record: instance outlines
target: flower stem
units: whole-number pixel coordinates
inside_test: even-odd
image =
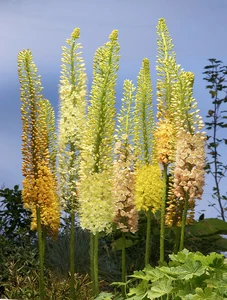
[[[70,298],[73,300],[75,299],[75,276],[74,278],[75,270],[75,214],[72,210],[70,214],[71,216],[71,221],[70,238],[70,277]]]
[[[187,219],[188,203],[189,197],[188,193],[186,193],[185,200],[184,210],[183,215],[182,222],[181,231],[180,244],[179,251],[182,251],[184,246],[185,230],[186,223]]]
[[[164,261],[164,248],[165,230],[165,216],[166,202],[167,184],[167,166],[168,165],[164,164],[163,176],[164,184],[164,188],[162,201],[161,214],[161,218],[160,235],[160,265],[163,265]]]
[[[40,300],[44,300],[44,248],[45,244],[43,240],[42,228],[41,227],[40,209],[37,205],[36,207],[37,224],[38,238],[39,256],[40,269],[39,280],[39,284]]]
[[[175,236],[174,251],[173,249],[174,254],[177,254],[179,248],[180,238],[181,232],[181,228],[177,226],[176,225],[175,232]]]
[[[126,283],[126,245],[125,232],[122,232],[122,282]],[[124,299],[126,296],[126,286],[122,286],[122,295]]]
[[[93,233],[90,233],[90,272],[92,273],[90,273],[92,285],[92,293],[94,297],[95,294],[95,287],[94,283],[95,285],[94,278],[94,237]]]
[[[147,212],[147,221],[146,238],[146,244],[145,261],[145,267],[149,264],[151,248],[151,212],[150,208]]]
[[[99,292],[99,288],[98,273],[98,234],[97,232],[94,236],[94,288],[95,296],[98,296]]]

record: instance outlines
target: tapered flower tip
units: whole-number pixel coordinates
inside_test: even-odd
[[[142,63],[145,70],[150,70],[150,63],[148,58],[144,58]]]
[[[118,39],[118,30],[113,30],[109,37],[110,40],[113,41]]]
[[[25,49],[21,50],[18,54],[18,59],[24,59],[26,57],[32,57],[32,53],[30,49]]]
[[[158,22],[158,26],[162,28],[165,28],[166,26],[166,22],[164,18],[160,18]]]
[[[77,39],[80,38],[80,28],[75,28],[71,35],[72,40],[73,39]]]

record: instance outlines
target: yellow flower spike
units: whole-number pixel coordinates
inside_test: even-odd
[[[146,210],[146,211],[151,209],[154,212],[159,209],[161,208],[162,199],[164,188],[164,184],[161,172],[160,166],[157,164],[155,165],[146,165],[136,170],[136,196],[135,200],[136,202],[136,206],[138,210]]]
[[[90,105],[88,109],[87,125],[83,140],[82,147],[81,175],[80,194],[79,200],[80,204],[80,218],[81,226],[88,229],[95,234],[109,228],[113,219],[114,207],[112,196],[112,181],[113,153],[114,135],[115,123],[114,119],[116,114],[115,107],[115,89],[117,78],[117,74],[119,62],[119,52],[120,48],[117,39],[117,30],[110,35],[111,40],[96,50],[94,57],[93,68],[93,78],[90,99]],[[88,224],[91,220],[91,225]]]
[[[138,77],[138,81],[137,85],[138,85],[136,96],[134,117],[135,127],[134,142],[135,146],[136,164],[138,166],[151,163],[152,157],[153,134],[154,126],[154,120],[152,102],[152,87],[150,73],[150,64],[148,59],[144,57],[142,64]]]
[[[38,72],[33,60],[32,54],[30,50],[23,50],[18,55],[18,71],[21,88],[21,100],[22,104],[21,108],[23,132],[22,137],[22,170],[24,177],[22,194],[24,205],[32,211],[32,218],[31,229],[37,229],[36,219],[37,207],[39,207],[43,212],[47,213],[50,207],[55,207],[55,213],[47,223],[41,212],[40,217],[41,225],[55,237],[57,233],[60,222],[60,213],[58,203],[56,179],[55,174],[55,169],[56,153],[55,144],[56,138],[54,122],[54,112],[48,100],[44,100],[41,93],[42,89],[40,77],[37,73]]]
[[[56,238],[58,233],[58,229],[60,225],[60,213],[58,197],[57,192],[57,184],[56,180],[48,167],[47,167],[44,162],[42,164],[38,164],[39,173],[38,177],[35,181],[34,187],[33,192],[34,191],[33,195],[34,199],[38,199],[39,207],[40,208],[41,224],[46,228],[48,233],[54,238]],[[31,202],[30,205],[31,209],[34,210],[32,217],[32,222],[31,226],[33,230],[37,229],[36,211],[35,209],[34,202]],[[26,200],[24,194],[22,198]]]
[[[95,173],[87,176],[85,180],[81,183],[80,190],[80,197],[83,202],[80,206],[80,223],[82,228],[90,230],[94,234],[103,231],[104,229],[108,231],[111,229],[111,224],[114,217],[113,203],[112,188],[112,182],[111,175],[108,171],[104,171],[101,173]]]
[[[177,76],[179,71],[179,67],[176,63],[176,56],[173,50],[173,45],[171,37],[170,37],[166,23],[164,19],[160,19],[158,23],[157,30],[158,37],[157,42],[158,46],[157,67],[156,66],[158,78],[157,85],[157,96],[158,108],[157,117],[159,120],[167,117],[167,118],[171,119],[172,115],[171,103],[172,101],[172,86],[177,80]]]
[[[156,130],[154,134],[155,140],[155,145],[157,145],[155,148],[154,153],[155,158],[156,156],[157,161],[161,162],[163,164],[167,164],[174,161],[175,147],[175,143],[174,145],[175,139],[175,132],[174,128],[172,124],[168,118],[167,118],[163,120],[160,120],[157,124]]]
[[[65,42],[69,45],[62,48],[62,61],[60,83],[59,92],[60,98],[59,119],[58,156],[58,165],[59,181],[60,199],[62,208],[69,212],[77,210],[78,206],[78,194],[77,183],[79,179],[79,175],[81,142],[86,123],[86,99],[87,79],[85,71],[83,58],[81,56],[82,45],[76,41],[80,36],[80,29],[76,28],[71,35],[71,38]]]

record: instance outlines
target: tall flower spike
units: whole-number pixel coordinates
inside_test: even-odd
[[[164,164],[168,164],[174,161],[176,133],[176,129],[174,125],[174,108],[178,106],[177,98],[173,98],[173,86],[177,81],[179,70],[180,67],[176,64],[176,55],[173,49],[173,45],[171,37],[170,37],[166,23],[164,19],[160,19],[158,23],[157,30],[158,37],[157,41],[158,47],[157,66],[156,67],[158,79],[157,82],[157,116],[158,122],[155,131],[155,141],[159,144],[155,149],[155,156],[160,162]],[[177,101],[174,107],[173,101]]]
[[[173,83],[177,81],[177,76],[180,67],[176,63],[176,56],[173,50],[173,45],[171,37],[170,37],[166,23],[164,19],[160,19],[158,23],[157,30],[158,37],[157,42],[158,47],[157,64],[156,68],[158,77],[157,84],[157,103],[158,101],[157,110],[158,108],[157,116],[158,120],[162,119],[167,117],[167,118],[171,119],[173,111],[172,108],[172,87]]]
[[[18,70],[21,87],[21,95],[22,107],[21,107],[23,131],[22,138],[22,156],[23,160],[22,169],[25,178],[23,181],[23,189],[22,194],[25,207],[31,209],[33,218],[31,223],[32,229],[37,229],[36,214],[36,208],[38,207],[40,211],[41,225],[54,237],[56,237],[60,223],[60,214],[56,187],[55,166],[54,168],[55,158],[55,146],[56,139],[54,123],[54,115],[53,110],[48,100],[42,99],[41,90],[42,90],[40,78],[37,74],[37,69],[33,61],[31,50],[22,50],[18,56]]]
[[[138,212],[135,205],[135,185],[134,162],[135,158],[134,157],[133,148],[130,144],[132,140],[133,130],[134,129],[132,117],[132,109],[134,105],[135,99],[134,93],[136,89],[132,82],[133,81],[125,80],[123,89],[124,89],[122,101],[122,106],[117,118],[118,121],[115,148],[115,155],[113,177],[113,185],[114,201],[116,204],[117,213],[114,222],[116,222],[119,229],[124,232],[131,232],[135,233],[137,231],[138,217]]]
[[[59,118],[58,157],[58,165],[60,193],[61,204],[64,209],[73,211],[77,208],[78,192],[77,188],[79,177],[80,154],[81,146],[81,141],[86,123],[86,88],[87,78],[85,73],[84,62],[81,53],[82,45],[76,41],[80,36],[80,31],[78,27],[71,33],[71,38],[66,40],[67,46],[62,46],[62,60],[59,93],[60,97]]]
[[[138,166],[145,164],[149,164],[151,161],[153,138],[154,120],[152,102],[152,87],[150,73],[150,64],[148,59],[144,57],[142,64],[138,77],[138,87],[136,95],[134,119],[135,121],[135,133],[134,138],[135,150],[135,154],[137,159],[136,164]]]
[[[199,109],[197,109],[197,103],[194,98],[193,95],[194,73],[190,72],[186,72],[181,70],[178,76],[177,82],[173,85],[172,108],[174,118],[175,128],[177,128],[177,131],[181,131],[183,129],[191,133],[191,134],[202,129],[204,125],[201,117],[199,114]]]
[[[39,128],[39,130],[43,137],[42,144],[43,142],[43,149],[47,149],[44,151],[48,152],[47,158],[48,156],[48,161],[49,167],[54,175],[56,175],[56,165],[57,145],[56,146],[57,137],[55,125],[55,115],[54,110],[50,102],[46,99],[40,101],[39,106],[40,104],[40,113],[38,116],[38,124],[42,124],[41,128]]]
[[[109,229],[113,219],[114,207],[111,194],[112,188],[113,142],[114,144],[114,132],[115,124],[114,120],[115,114],[115,89],[117,78],[117,73],[119,65],[119,45],[117,39],[117,31],[113,31],[110,37],[110,41],[98,48],[94,56],[93,71],[93,79],[90,100],[90,105],[88,109],[88,118],[86,131],[84,134],[81,169],[80,202],[80,220],[82,228],[86,228],[95,234],[102,230]]]
[[[34,173],[37,173],[37,165],[36,161],[39,155],[39,145],[41,141],[38,133],[37,122],[36,123],[37,116],[37,112],[40,110],[39,105],[39,101],[43,98],[41,93],[42,89],[40,78],[38,71],[34,63],[31,51],[28,49],[19,52],[18,57],[18,71],[19,79],[21,87],[20,89],[21,107],[21,115],[23,132],[22,135],[22,170],[23,176],[31,175],[34,176]]]
[[[183,187],[178,186],[178,193],[176,193],[176,176],[180,177],[179,173],[181,172],[184,178],[184,173],[188,172],[183,165],[179,167],[179,155],[183,155],[192,148],[194,153],[197,151],[204,154],[198,159],[202,162],[205,154],[204,143],[205,133],[200,131],[204,124],[197,108],[197,104],[193,96],[193,89],[194,75],[190,72],[186,72],[182,70],[178,77],[178,81],[173,86],[173,109],[175,112],[173,121],[176,134],[177,142],[175,146],[175,167],[172,173],[175,175],[171,177],[168,195],[168,202],[166,218],[166,223],[169,227],[175,225],[180,226],[182,222],[182,212],[185,205],[186,190]],[[192,222],[195,202],[195,198],[199,199],[199,197],[192,197],[189,195],[188,204],[188,217],[187,221],[188,223]],[[184,183],[187,190],[187,180],[182,180],[181,186]],[[193,139],[200,139],[200,142],[194,143]],[[200,174],[201,180],[204,180],[204,175]],[[191,142],[186,138],[191,135]],[[180,195],[179,190],[182,189],[181,197],[177,197]],[[189,182],[194,179],[188,177]],[[185,150],[181,150],[184,144]],[[198,185],[202,185],[202,183],[198,183]],[[181,143],[178,143],[180,139]],[[188,146],[189,150],[186,149]],[[194,161],[195,165],[196,161]]]

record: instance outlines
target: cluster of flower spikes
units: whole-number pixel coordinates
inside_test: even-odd
[[[164,190],[164,184],[160,167],[158,164],[152,164],[148,165],[144,165],[136,170],[136,197],[135,195],[136,205],[138,210],[144,210],[146,211],[150,209],[154,212],[161,208],[161,201],[163,196]]]
[[[184,202],[186,197],[188,197],[188,214],[187,223],[193,222],[194,216],[194,208],[196,199],[201,200],[203,191],[205,170],[204,172],[205,164],[205,149],[204,145],[205,141],[205,137],[204,133],[198,132],[191,134],[182,129],[179,133],[178,138],[176,150],[176,161],[174,171],[174,177],[173,182],[172,191],[174,195],[170,195],[169,205],[167,208],[166,222],[170,227],[174,222],[177,226],[181,226],[181,219],[179,216],[177,209],[177,207],[180,212],[184,206]]]
[[[83,58],[81,56],[81,44],[77,42],[80,36],[80,28],[75,28],[71,35],[71,38],[66,40],[67,46],[62,46],[62,57],[61,74],[59,92],[60,97],[59,114],[58,157],[59,189],[61,207],[68,212],[76,210],[78,206],[78,191],[77,184],[79,176],[81,141],[86,122],[86,88],[87,79],[85,71]]]
[[[157,136],[156,141],[159,147],[160,146],[161,138],[166,134],[157,134],[157,131],[164,131],[158,127],[164,127],[162,123],[168,123],[169,129],[165,129],[170,141],[169,145],[164,142],[164,145],[170,146],[168,150],[171,155],[167,157],[168,152],[159,151],[160,148],[155,149],[160,162],[163,164],[168,164],[168,197],[166,213],[166,224],[169,226],[181,224],[182,214],[185,204],[185,197],[178,198],[175,193],[174,180],[176,174],[175,171],[175,163],[177,147],[178,135],[181,131],[183,129],[189,132],[193,135],[203,127],[203,123],[201,118],[198,113],[197,104],[193,96],[193,89],[194,75],[190,72],[185,72],[184,70],[180,70],[180,66],[176,62],[176,55],[173,49],[173,44],[164,19],[160,19],[157,27],[158,39],[158,51],[157,70],[158,74],[157,91],[158,111],[157,115],[158,123],[156,134]],[[188,213],[189,215],[188,222],[192,222],[194,207],[194,200],[191,199],[188,205]],[[163,152],[165,156],[161,156]]]
[[[56,151],[55,147],[56,139],[54,120],[54,112],[52,107],[48,100],[42,98],[41,91],[42,90],[40,78],[37,74],[37,69],[33,61],[31,50],[22,50],[18,56],[18,71],[21,88],[21,100],[22,104],[21,109],[23,130],[22,137],[22,170],[24,178],[22,194],[24,206],[32,211],[32,218],[31,229],[37,229],[36,214],[39,207],[41,224],[55,239],[58,232],[58,228],[60,224],[60,215],[57,191],[56,171],[55,167],[56,157]]]
[[[138,212],[135,203],[135,174],[133,170],[134,160],[133,149],[131,145],[126,146],[119,141],[115,145],[115,153],[116,157],[114,162],[113,171],[113,184],[114,202],[116,206],[116,215],[114,221],[119,229],[124,232],[130,232],[135,233],[138,228]]]
[[[109,231],[111,227],[114,216],[113,189],[112,183],[113,169],[113,147],[114,141],[115,117],[116,113],[115,106],[115,88],[117,80],[117,73],[119,65],[119,55],[118,30],[113,30],[109,37],[110,41],[98,48],[94,56],[93,73],[93,79],[87,118],[87,124],[82,142],[82,158],[80,168],[80,177],[81,181],[79,185],[79,207],[80,223],[81,227],[89,230],[94,234],[105,230]]]

